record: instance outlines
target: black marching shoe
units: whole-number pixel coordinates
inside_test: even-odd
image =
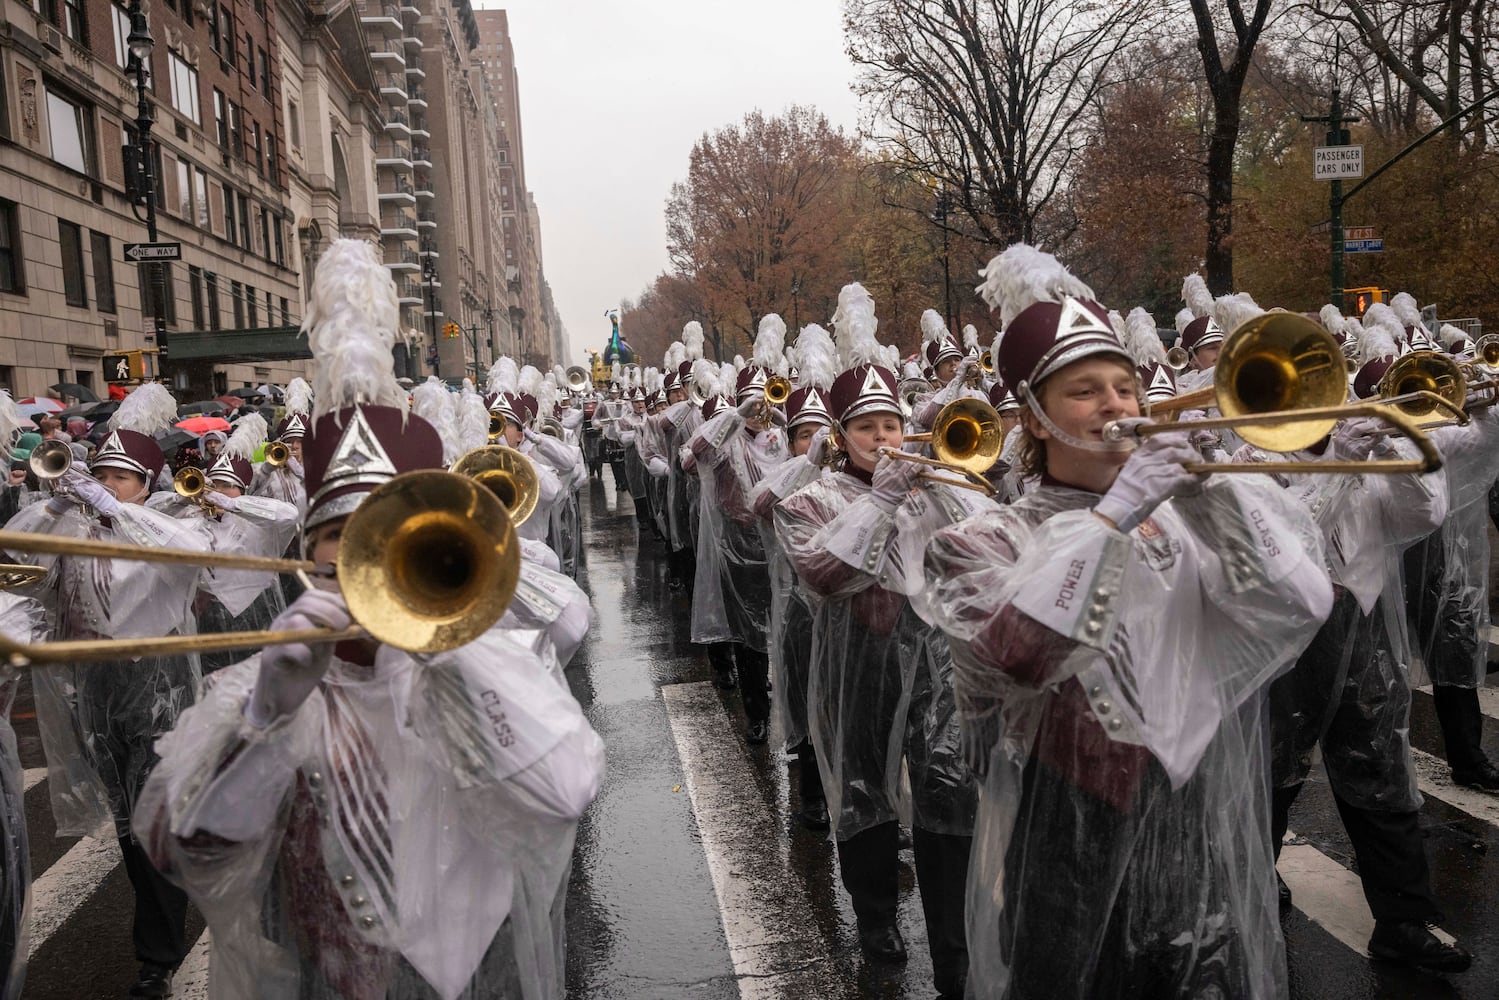
[[[173,969],[149,962],[142,964],[136,983],[129,990],[128,997],[146,1000],[156,1000],[172,996],[172,981]]]
[[[746,736],[747,744],[758,745],[766,743],[768,738],[768,720],[751,720],[747,729]]]
[[[1426,924],[1412,921],[1400,922],[1378,921],[1368,945],[1369,955],[1375,959],[1417,966],[1434,971],[1461,972],[1469,969],[1473,956],[1459,945],[1446,943],[1435,935]]]
[[[882,963],[898,964],[907,961],[907,951],[905,943],[896,925],[892,924],[859,930],[859,942],[862,953],[869,960]]]
[[[803,800],[797,818],[801,825],[807,829],[820,831],[829,829],[830,820],[825,799]]]
[[[1486,760],[1475,766],[1462,768],[1453,768],[1452,775],[1454,783],[1460,786],[1488,791],[1499,791],[1499,769],[1490,762]]]
[[[1276,876],[1279,904],[1279,909],[1284,912],[1292,908],[1292,893],[1289,887],[1277,871]]]

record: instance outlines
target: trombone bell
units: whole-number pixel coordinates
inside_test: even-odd
[[[1179,372],[1187,369],[1190,363],[1190,359],[1188,353],[1185,349],[1178,345],[1173,347],[1166,352],[1166,360],[1168,365],[1175,370]]]
[[[1499,334],[1490,334],[1479,338],[1474,347],[1475,354],[1487,367],[1499,367]]]
[[[1380,394],[1385,397],[1403,397],[1418,393],[1432,393],[1450,403],[1454,409],[1461,410],[1467,403],[1467,381],[1460,366],[1444,353],[1432,350],[1418,350],[1399,357],[1386,372],[1380,383]],[[1393,404],[1418,426],[1446,420],[1449,416],[1436,402],[1418,396]]]
[[[792,392],[792,387],[790,381],[781,375],[771,375],[766,379],[764,392],[765,402],[768,406],[780,406],[785,404]]]
[[[944,406],[934,422],[930,437],[934,456],[943,463],[976,474],[983,474],[997,461],[1003,446],[1004,433],[998,412],[987,402],[966,396]]]
[[[450,471],[458,475],[469,477],[492,492],[506,509],[513,524],[517,526],[525,522],[534,511],[539,501],[539,477],[529,458],[520,452],[504,446],[490,445],[469,451],[454,462]]]
[[[1225,418],[1338,406],[1346,402],[1349,389],[1341,346],[1320,324],[1293,313],[1266,313],[1238,327],[1225,341],[1215,369],[1215,395],[1218,408]],[[1286,453],[1310,446],[1329,433],[1336,422],[1335,416],[1309,420],[1294,420],[1233,428],[1244,441],[1266,450]]]
[[[589,371],[579,366],[571,366],[566,369],[566,385],[570,392],[579,393],[587,391],[592,385],[592,380]]]

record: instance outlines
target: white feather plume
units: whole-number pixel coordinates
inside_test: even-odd
[[[1116,309],[1108,309],[1106,314],[1111,328],[1117,340],[1122,344],[1126,344],[1126,338],[1125,317]]]
[[[941,315],[935,309],[925,309],[921,315],[920,320],[923,347],[929,343],[941,341],[948,333],[946,325]]]
[[[1257,305],[1249,293],[1242,292],[1220,297],[1214,301],[1213,317],[1218,326],[1226,335],[1231,333],[1244,323],[1262,314],[1266,311]]]
[[[618,361],[614,361],[611,367],[611,381],[615,384],[619,384],[622,380],[622,364]],[[523,375],[524,378],[524,370]]]
[[[1459,328],[1449,324],[1444,324],[1439,327],[1438,336],[1444,349],[1452,353],[1456,353],[1467,345],[1467,349],[1472,350],[1471,339],[1466,332]]]
[[[731,399],[736,395],[738,369],[731,364],[726,363],[719,366],[718,383],[718,390],[719,394]]]
[[[314,417],[361,403],[407,408],[407,392],[396,382],[392,350],[400,338],[400,308],[394,279],[369,242],[352,239],[336,239],[320,256],[302,329],[316,363],[314,375]]]
[[[894,344],[889,345],[882,345],[880,349],[880,364],[887,369],[894,373],[899,373],[901,359],[899,349]]]
[[[1091,288],[1073,275],[1052,255],[1027,244],[1016,243],[993,258],[980,273],[984,280],[977,290],[989,306],[1001,310],[1001,327],[1008,327],[1019,314],[1030,306],[1039,302],[1059,302],[1066,296],[1093,301],[1096,297]]]
[[[14,441],[26,419],[8,391],[0,389],[0,443],[9,448]]]
[[[787,325],[780,316],[774,313],[767,313],[760,321],[753,351],[753,363],[769,371],[784,374],[783,364]]]
[[[1135,360],[1137,365],[1143,366],[1149,363],[1166,364],[1166,353],[1157,330],[1153,317],[1142,306],[1132,309],[1124,322],[1124,335],[1121,339]]]
[[[154,435],[170,428],[179,419],[177,403],[166,386],[155,382],[144,384],[128,394],[110,419],[109,427],[114,430],[129,430],[148,435]]]
[[[486,392],[490,394],[501,393],[515,394],[519,392],[519,370],[514,360],[505,355],[496,360],[487,374]]]
[[[552,417],[555,411],[556,406],[562,395],[555,378],[550,372],[543,377],[537,396],[539,417]]]
[[[519,385],[521,393],[537,397],[543,380],[542,374],[535,366],[527,365],[521,368],[519,378]]]
[[[664,379],[663,375],[659,369],[653,367],[649,367],[644,370],[644,383],[642,387],[646,393],[656,392],[661,389]]]
[[[442,381],[433,375],[412,390],[412,411],[433,426],[443,443],[443,465],[451,464],[461,452],[456,419],[455,396]]]
[[[465,379],[457,401],[455,418],[458,443],[461,451],[465,452],[487,444],[490,416],[483,399],[469,379]]]
[[[1382,303],[1375,303],[1369,307],[1364,316],[1360,359],[1362,364],[1379,357],[1394,357],[1399,355],[1404,334],[1403,327],[1398,318],[1388,306]]]
[[[1185,276],[1182,289],[1182,299],[1187,308],[1191,310],[1194,318],[1214,316],[1214,297],[1207,287],[1205,281],[1200,274],[1195,273]]]
[[[269,430],[267,422],[260,413],[251,411],[233,422],[231,434],[225,446],[225,452],[230,456],[252,461],[257,450],[266,442]]]
[[[976,327],[972,324],[968,324],[963,327],[963,341],[965,352],[971,354],[976,354],[980,351],[979,336]]]
[[[680,341],[674,341],[668,348],[665,354],[662,372],[664,377],[666,373],[679,370],[682,363],[687,360],[685,345]]]
[[[706,399],[717,393],[718,367],[712,362],[702,358],[697,358],[692,363],[691,373],[693,384],[699,395]]]
[[[823,390],[829,390],[838,373],[838,365],[836,349],[831,336],[821,325],[809,324],[800,331],[796,345],[796,354],[801,386],[815,386]]]
[[[305,378],[295,377],[289,381],[284,393],[283,400],[287,414],[295,413],[306,414],[310,413],[312,404],[312,386]]]
[[[559,364],[555,364],[551,373],[559,387],[566,384],[566,371],[564,367]]]
[[[874,302],[868,291],[859,283],[852,283],[843,287],[839,293],[838,306],[832,319],[842,368],[848,369],[860,364],[882,364],[882,352],[875,338],[878,325],[874,310]]]
[[[730,366],[736,371],[742,370],[746,365],[744,357],[736,354]]]
[[[1174,324],[1178,334],[1184,333],[1186,329],[1197,317],[1190,308],[1183,308],[1177,312],[1174,318]]]
[[[684,360],[690,360],[695,361],[703,357],[704,339],[704,333],[700,322],[694,320],[685,324],[683,329],[681,342],[685,350]]]
[[[1401,292],[1394,295],[1390,301],[1389,306],[1401,322],[1403,327],[1425,329],[1417,302],[1412,295],[1406,292]]]
[[[1338,306],[1328,302],[1319,311],[1319,318],[1324,328],[1335,335],[1341,332],[1344,326],[1342,313]]]

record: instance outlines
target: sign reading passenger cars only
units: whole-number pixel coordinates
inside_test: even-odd
[[[1314,179],[1325,180],[1356,179],[1363,176],[1363,145],[1358,145],[1314,147]]]

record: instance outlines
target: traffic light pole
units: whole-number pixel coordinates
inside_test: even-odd
[[[1342,214],[1345,199],[1342,181],[1334,178],[1330,183],[1329,207],[1330,211],[1331,301],[1343,310],[1345,274],[1344,269],[1345,237]],[[1301,116],[1304,122],[1327,122],[1326,145],[1332,147],[1349,145],[1351,136],[1343,125],[1359,121],[1359,116],[1344,116],[1339,87],[1333,86],[1328,116]]]

